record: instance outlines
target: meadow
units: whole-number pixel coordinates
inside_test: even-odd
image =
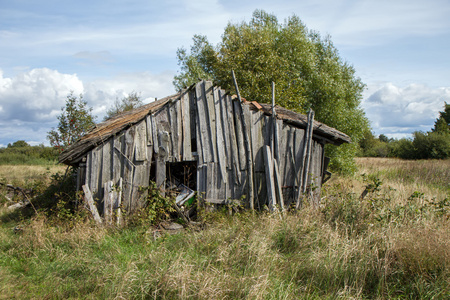
[[[320,208],[315,209],[307,205],[300,211],[282,213],[252,212],[241,210],[230,215],[228,208],[214,212],[202,211],[200,223],[175,234],[163,234],[158,239],[154,234],[156,227],[141,223],[119,229],[96,226],[89,218],[77,216],[75,221],[51,218],[41,213],[30,218],[2,207],[0,214],[0,299],[222,299],[450,299],[450,160],[430,160],[408,161],[396,159],[358,158],[359,171],[352,177],[333,176],[324,186]],[[21,173],[20,168],[5,170],[8,166],[0,166],[0,179],[30,184],[34,181],[45,181],[53,172],[65,170],[44,167],[33,175],[28,171]]]

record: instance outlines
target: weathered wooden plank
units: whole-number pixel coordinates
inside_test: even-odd
[[[183,151],[183,127],[181,111],[182,104],[181,100],[176,100],[175,105],[177,117],[177,128],[176,133],[178,137],[177,138],[177,161],[182,161],[183,159],[182,153]]]
[[[263,147],[265,144],[264,131],[265,133],[264,125],[265,127],[264,120],[264,116],[261,112],[257,111],[252,111],[251,114],[252,119],[250,128],[251,126],[252,134],[251,132],[252,143],[252,148],[254,167],[254,172],[264,172],[264,160]]]
[[[213,93],[213,86],[211,81],[204,81],[204,85],[206,100],[207,113],[207,117],[209,124],[209,130],[212,153],[211,152],[212,161],[217,162],[218,160],[217,147],[216,124],[216,115],[214,99]]]
[[[124,165],[123,178],[123,204],[126,211],[129,212],[131,205],[131,197],[133,186],[133,178],[134,170],[135,166],[133,162],[134,160],[134,155],[135,127],[131,126],[125,133],[124,140],[123,165]]]
[[[305,152],[303,155],[304,163],[305,167],[303,171],[303,181],[302,192],[305,193],[307,185],[309,181],[308,177],[309,177],[311,157],[313,142],[312,138],[313,138],[314,111],[310,109],[308,113],[308,125],[306,133],[307,134],[306,141],[306,145]]]
[[[124,135],[122,133],[122,135],[114,137],[113,145],[112,158],[113,167],[112,168],[113,172],[112,177],[114,184],[118,184],[117,183],[120,177],[121,179],[123,175],[123,161],[124,159],[122,153],[123,153],[123,149],[122,144],[124,139]]]
[[[238,158],[240,170],[246,170],[247,166],[246,159],[245,147],[244,142],[244,137],[241,114],[242,115],[241,109],[241,105],[239,101],[235,100],[234,102],[233,100],[235,122],[236,138],[238,155]]]
[[[158,138],[159,138],[159,142],[160,146],[156,162],[157,162],[156,169],[156,184],[157,186],[160,190],[162,195],[164,196],[165,194],[166,169],[166,163],[169,153],[168,149],[169,147],[169,133],[166,131],[160,131]]]
[[[205,163],[213,161],[213,150],[211,142],[210,133],[209,121],[208,114],[208,108],[206,102],[206,97],[205,93],[204,82],[201,82],[196,85],[197,111],[197,123],[199,130],[199,136],[196,137],[200,138],[200,146],[197,150],[198,152],[203,151],[201,156],[203,160],[201,163]]]
[[[119,179],[116,190],[116,195],[114,203],[114,209],[116,210],[117,226],[121,226],[122,222],[122,211],[121,206],[122,196],[123,182],[122,178],[119,178]]]
[[[207,182],[206,184],[207,178],[207,165],[201,164],[199,164],[197,168],[197,187],[198,197],[199,201],[204,201],[204,200],[206,197],[206,190]]]
[[[180,101],[177,101],[174,103],[169,104],[168,108],[168,112],[170,125],[170,129],[169,134],[171,147],[170,157],[171,161],[179,161],[178,143],[178,139],[182,137],[178,135],[178,125],[179,121],[177,112],[176,102]]]
[[[146,124],[147,132],[147,145],[153,145],[153,131],[152,126],[151,115],[147,115],[145,120]]]
[[[91,171],[92,165],[92,151],[90,151],[87,153],[86,160],[86,175],[84,183],[82,185],[86,184],[86,185],[90,186],[91,182],[91,178],[92,170]]]
[[[232,69],[232,76],[237,96],[239,100],[239,104],[241,107],[241,116],[243,132],[244,143],[246,159],[247,173],[247,186],[248,191],[247,193],[248,197],[248,201],[250,209],[254,209],[254,197],[253,174],[253,159],[251,151],[251,139],[249,136],[249,132],[250,132],[248,128],[249,124],[247,119],[242,108],[242,101],[234,71]]]
[[[284,211],[284,201],[282,191],[282,187],[281,178],[278,169],[279,169],[278,164],[276,159],[275,158],[273,162],[274,166],[274,181],[276,194],[277,200],[277,204],[278,202],[280,206],[283,211]]]
[[[186,161],[193,160],[192,154],[191,137],[191,120],[189,92],[185,92],[181,97],[181,105],[180,109],[181,109],[182,141],[182,150],[183,160]]]
[[[268,205],[267,198],[267,194],[266,177],[265,172],[255,172],[254,180],[255,192],[255,208],[260,210],[265,206],[263,205]],[[263,152],[263,146],[262,148],[261,146],[261,151]],[[265,164],[263,162],[263,168]]]
[[[213,92],[215,109],[216,113],[216,127],[215,125],[216,131],[217,155],[221,177],[221,178],[225,184],[227,180],[227,174],[226,176],[227,168],[226,157],[227,155],[225,151],[226,149],[225,143],[224,132],[222,125],[221,110],[220,100],[218,88],[214,88]]]
[[[295,200],[296,200],[299,192],[301,192],[302,180],[303,180],[302,175],[303,165],[302,156],[305,143],[305,130],[296,128],[295,130],[294,141],[295,139],[294,146],[295,168],[295,172],[297,180],[295,185],[296,187]]]
[[[153,137],[153,141],[155,145],[154,149],[156,154],[158,150],[159,152],[159,146],[158,135],[159,131],[165,131],[170,132],[171,130],[170,121],[169,123],[168,107],[171,103],[168,103],[153,114],[152,115],[152,123]],[[169,147],[171,147],[171,143],[169,143]],[[172,152],[169,152],[169,156],[170,154]],[[171,148],[168,149],[171,151]]]
[[[148,145],[147,138],[147,126],[145,120],[144,120],[135,125],[136,129],[135,130],[135,142],[134,140],[135,148],[135,156],[134,156],[136,161],[146,161],[147,159],[147,143]]]
[[[148,168],[147,161],[135,161],[135,167],[133,177],[133,184],[131,196],[131,200],[130,211],[136,211],[136,209],[142,208],[145,203],[142,198],[147,194],[141,192],[141,188],[148,187],[149,181],[148,182],[147,172]]]
[[[286,156],[287,141],[288,131],[290,127],[287,125],[281,120],[277,120],[277,127],[278,131],[277,135],[278,139],[278,149],[275,150],[280,154],[275,157],[278,163],[278,170],[279,174],[283,174],[284,175],[286,170],[286,162],[287,154]],[[282,181],[284,184],[284,177],[283,175]]]
[[[270,146],[265,146],[264,149],[265,166],[266,172],[266,177],[268,201],[268,206],[270,211],[274,211],[276,204],[276,195],[274,179],[273,163],[272,154],[270,148]]]
[[[103,199],[102,198],[102,152],[103,152],[101,147],[98,147],[92,150],[92,164],[91,168],[92,172],[90,188],[94,199],[95,200]]]
[[[150,118],[152,129],[152,138],[154,151],[157,155],[159,149],[158,136],[158,128],[156,122],[156,117],[153,113],[151,116],[150,114]]]
[[[234,108],[233,101],[230,95],[225,95],[225,99],[227,115],[227,122],[229,126],[228,130],[230,137],[230,157],[231,159],[230,164],[231,168],[230,168],[233,173],[233,189],[236,184],[240,184],[240,176],[241,178],[239,163],[237,138],[236,137],[236,125],[234,119]]]
[[[197,134],[197,105],[196,94],[195,90],[190,90],[189,93],[189,106],[188,110],[190,115],[191,145],[191,151],[194,152],[198,152],[199,150],[197,147],[197,139],[199,138]]]
[[[210,161],[207,165],[207,171],[206,169],[207,174],[206,183],[206,199],[213,198],[211,199],[217,198],[217,194],[216,179],[217,179],[216,174],[216,163]]]
[[[113,189],[113,182],[110,180],[104,183],[104,192],[103,203],[104,205],[103,212],[106,224],[111,225],[112,223],[113,210],[114,200]]]
[[[88,208],[91,212],[95,221],[99,224],[100,224],[102,223],[102,219],[101,219],[96,206],[95,205],[93,197],[88,185],[83,185],[83,188],[82,186],[85,195],[84,199],[88,206]]]
[[[112,161],[112,154],[113,140],[114,139],[110,138],[102,145],[102,185],[106,182],[111,180],[112,178],[112,166],[113,168]]]
[[[232,159],[231,158],[232,152],[230,138],[230,127],[229,122],[230,120],[228,116],[227,107],[227,100],[225,95],[225,91],[221,90],[223,89],[218,89],[218,93],[220,110],[220,119],[223,132],[224,145],[225,153],[227,153],[227,155],[225,155],[226,165],[227,169],[230,170],[231,168],[231,163]],[[218,110],[216,108],[216,114],[218,114]],[[216,119],[219,120],[219,118]]]

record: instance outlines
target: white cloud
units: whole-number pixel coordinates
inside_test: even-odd
[[[56,111],[59,111],[64,104],[64,98],[72,89],[75,93],[79,93],[83,91],[83,85],[76,75],[66,74],[62,74],[57,71],[44,68],[41,69],[34,69],[20,74],[12,78],[4,78],[2,73],[0,73],[0,105],[4,108],[0,112],[0,118],[5,121],[17,120],[24,121],[47,122],[53,119]]]
[[[152,74],[148,72],[136,73],[125,73],[110,79],[98,79],[91,82],[82,82],[76,74],[63,74],[55,70],[45,68],[41,69],[33,69],[19,74],[13,78],[4,77],[0,69],[0,133],[0,144],[5,144],[20,140],[36,143],[46,143],[46,136],[48,131],[57,126],[57,116],[61,114],[61,109],[65,104],[67,96],[72,90],[76,96],[83,94],[83,99],[88,102],[88,106],[93,108],[93,114],[98,117],[96,121],[101,121],[107,109],[112,106],[115,100],[125,97],[132,92],[136,92],[147,102],[153,101],[155,97],[160,98],[174,93],[172,83],[173,73]]]
[[[443,108],[445,102],[450,103],[450,87],[434,88],[425,85],[413,84],[404,87],[400,87],[390,83],[383,83],[385,84],[370,85],[367,90],[362,105],[369,119],[376,134],[388,134],[392,136],[395,134],[409,134],[415,131],[429,131],[432,127],[439,113]]]

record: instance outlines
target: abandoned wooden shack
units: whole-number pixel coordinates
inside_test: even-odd
[[[312,115],[305,116],[278,106],[273,109],[271,105],[241,100],[208,81],[202,81],[178,93],[116,116],[99,124],[59,156],[59,162],[77,167],[77,186],[91,193],[102,213],[107,213],[101,204],[113,186],[121,185],[119,201],[127,212],[132,212],[144,205],[140,187],[148,187],[152,180],[163,190],[171,186],[183,185],[197,192],[197,196],[204,201],[217,204],[224,203],[234,199],[243,200],[246,206],[255,209],[295,206],[299,207],[305,194],[317,201],[326,171],[326,159],[324,155],[324,144],[331,143],[337,145],[351,142],[346,134],[314,120]]]

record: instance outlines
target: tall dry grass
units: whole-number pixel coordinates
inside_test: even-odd
[[[0,298],[41,299],[47,298],[186,299],[448,299],[450,295],[450,208],[445,201],[445,184],[428,182],[417,174],[414,182],[389,179],[389,173],[405,167],[401,162],[387,167],[391,160],[358,160],[365,177],[335,178],[325,187],[321,207],[317,210],[306,205],[303,211],[280,214],[241,212],[232,216],[225,212],[205,213],[203,229],[189,228],[179,234],[167,235],[155,240],[149,229],[144,226],[119,230],[98,228],[87,220],[75,224],[59,223],[57,226],[41,216],[19,222],[23,229],[14,234],[17,222],[11,221],[0,226]],[[374,183],[378,184],[361,199],[360,195],[365,188]],[[410,170],[421,169],[413,164]]]
[[[50,165],[0,165],[0,182],[21,186],[40,180],[46,180],[51,174],[60,173],[64,173],[67,167],[68,166],[62,165],[56,165],[52,164]]]

